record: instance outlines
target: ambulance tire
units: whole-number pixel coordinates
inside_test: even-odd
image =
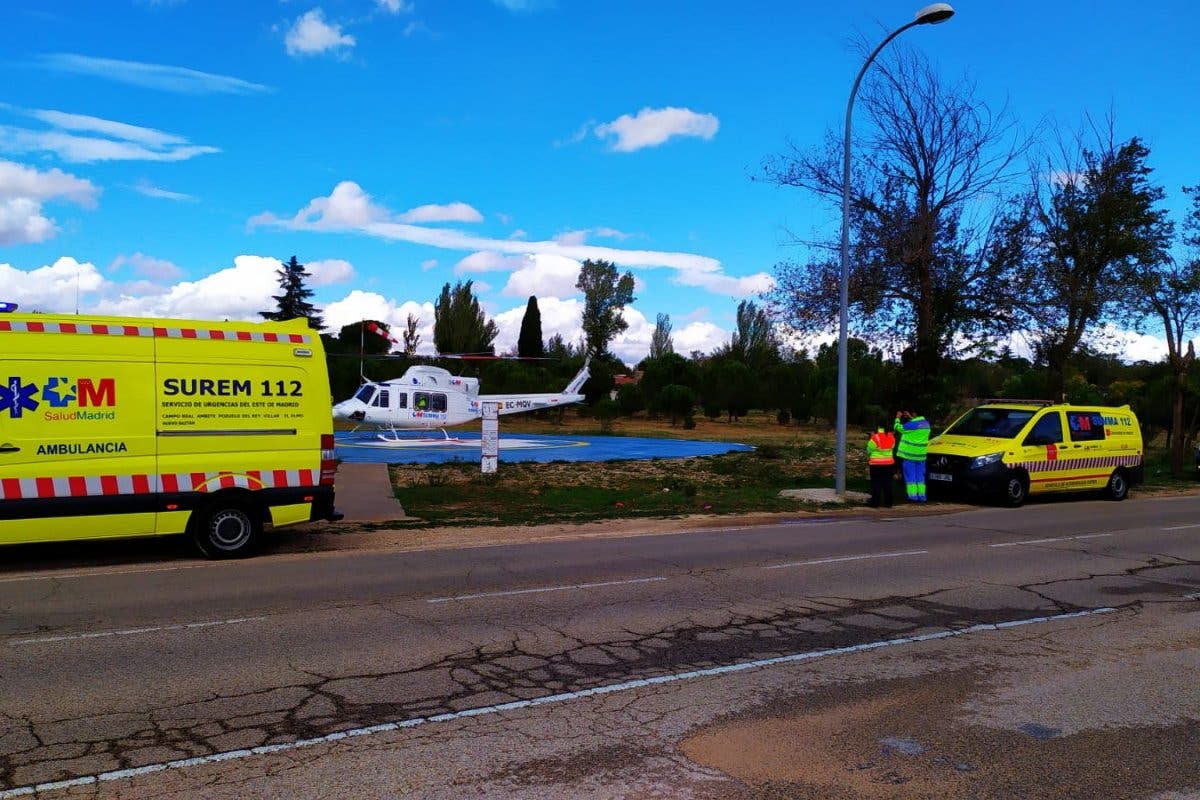
[[[1007,477],[1004,490],[1004,503],[1010,507],[1018,507],[1024,504],[1028,497],[1029,491],[1029,477],[1021,470],[1011,470]]]
[[[1105,488],[1105,493],[1108,498],[1112,500],[1119,501],[1126,499],[1129,491],[1129,482],[1124,470],[1118,469],[1113,472],[1108,481]]]
[[[261,517],[252,506],[236,496],[217,499],[197,512],[193,517],[193,537],[197,546],[205,556],[211,559],[245,558],[254,552],[261,537],[262,527]]]

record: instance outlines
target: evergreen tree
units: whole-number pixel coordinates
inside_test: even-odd
[[[598,358],[607,352],[608,345],[617,334],[627,329],[628,324],[621,315],[623,308],[633,302],[634,281],[631,271],[619,276],[614,264],[610,261],[589,259],[583,262],[576,286],[584,294],[585,302],[582,323],[588,351]]]
[[[293,255],[288,263],[282,264],[277,273],[278,281],[283,293],[273,297],[277,304],[277,310],[259,312],[265,319],[273,321],[284,321],[303,317],[307,318],[310,328],[319,331],[324,325],[321,312],[308,301],[314,293],[305,286],[305,279],[310,276],[302,264],[298,263],[297,258]]]
[[[526,310],[521,325],[518,341],[518,356],[525,358],[542,358],[545,352],[542,337],[541,318],[536,296],[531,296],[528,301]]]
[[[452,290],[449,283],[445,284],[435,305],[434,344],[440,354],[494,354],[493,344],[498,332],[495,322],[487,319],[472,289],[473,281],[463,282],[457,282]]]

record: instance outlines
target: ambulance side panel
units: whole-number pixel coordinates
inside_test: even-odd
[[[163,534],[184,532],[195,511],[235,495],[250,505],[262,522],[282,525],[309,520],[314,492],[320,477],[320,434],[332,432],[328,381],[317,336],[308,332],[291,336],[305,342],[282,341],[228,340],[200,343],[187,339],[157,338],[155,418],[160,471],[166,495],[179,497],[179,509],[160,512],[156,529]]]
[[[153,339],[145,336],[76,334],[74,324],[47,317],[46,322],[17,323],[18,330],[0,330],[0,543],[111,538],[155,533],[156,459],[155,455]]]

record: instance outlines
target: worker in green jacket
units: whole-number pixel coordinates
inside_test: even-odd
[[[928,441],[930,437],[930,424],[925,418],[910,411],[898,411],[893,426],[899,438],[896,454],[900,461],[908,498],[911,502],[926,502],[925,470]]]

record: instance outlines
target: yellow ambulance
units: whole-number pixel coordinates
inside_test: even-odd
[[[0,544],[58,541],[189,533],[206,555],[219,559],[252,553],[265,524],[277,526],[340,517],[334,509],[334,445],[329,384],[321,340],[302,319],[283,323],[210,322],[180,320],[0,313]]]
[[[926,484],[931,495],[963,494],[996,497],[1013,506],[1020,506],[1030,495],[1087,490],[1102,490],[1112,499],[1123,500],[1131,487],[1142,482],[1144,475],[1144,450],[1138,419],[1129,407],[1082,406],[1023,400],[989,400],[961,416],[942,433],[929,441],[926,465]]]

